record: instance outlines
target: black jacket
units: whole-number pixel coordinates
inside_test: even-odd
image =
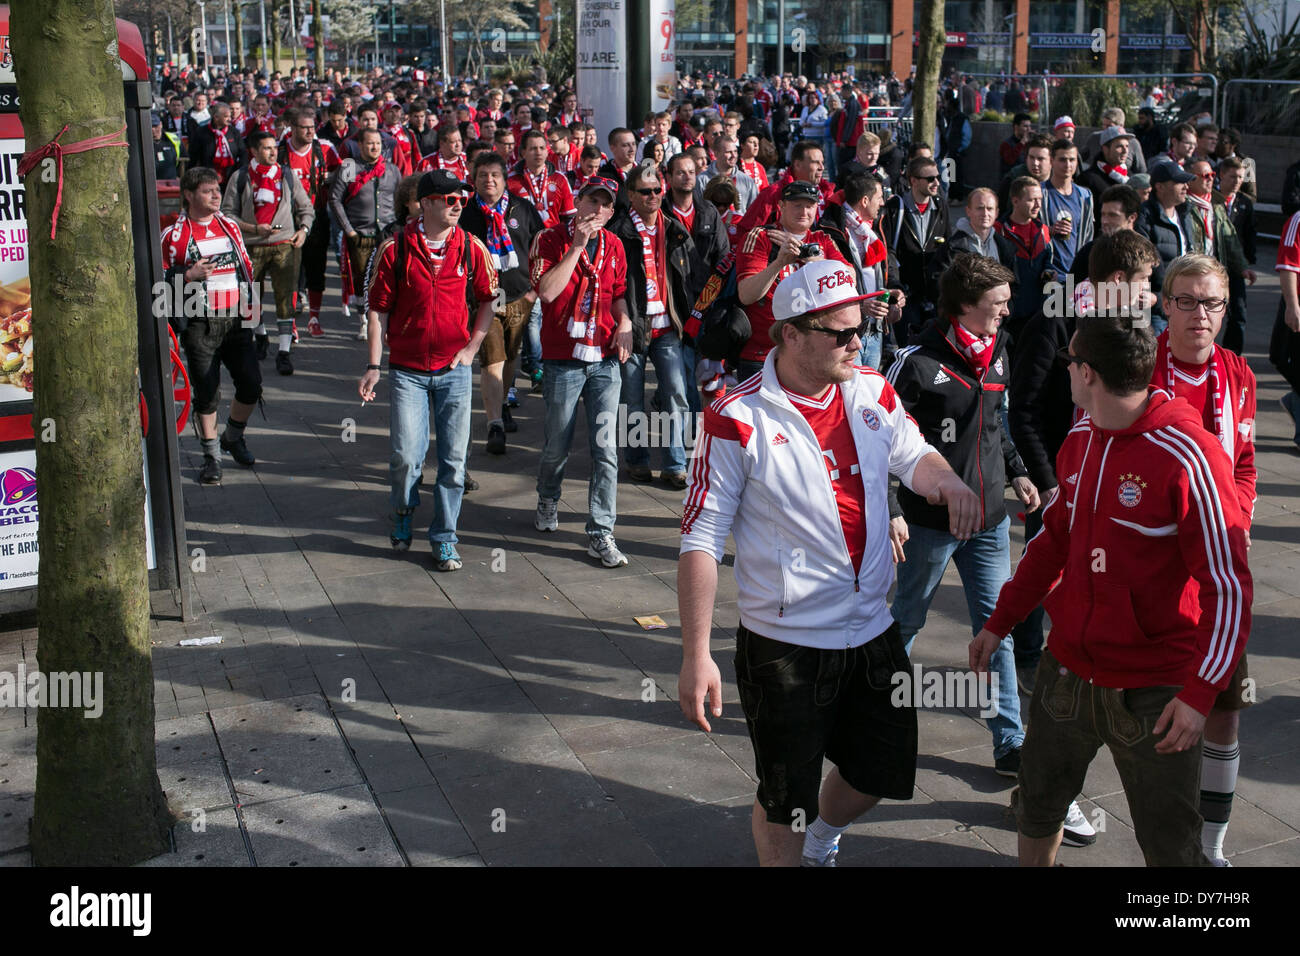
[[[852,242],[847,231],[844,205],[835,203],[828,203],[824,214],[814,227],[831,238],[845,260],[853,266],[858,282],[859,291],[863,288],[862,271],[857,264]],[[892,252],[886,247],[887,254],[881,265],[883,269],[884,279],[883,288],[897,289],[901,288],[898,277],[898,264]]]
[[[627,286],[626,303],[633,330],[633,351],[638,354],[647,354],[651,338],[649,321],[646,315],[646,285],[642,241],[627,208],[616,213],[605,228],[621,239],[627,260],[626,282]],[[666,228],[666,254],[668,265],[670,294],[666,303],[672,327],[680,335],[697,297],[692,293],[694,274],[699,257],[693,240],[682,224],[671,215],[663,215],[663,221]]]
[[[938,278],[950,262],[950,251],[947,244],[949,229],[948,206],[939,196],[931,201],[934,213],[930,218],[926,237],[917,236],[910,215],[904,214],[903,195],[897,194],[885,202],[877,230],[898,265],[896,275],[909,303],[925,301],[936,302],[938,298]]]
[[[216,151],[216,140],[210,124],[202,127],[194,127],[189,142],[190,168],[201,166],[211,168]],[[249,154],[243,138],[231,124],[226,127],[227,140],[234,163],[227,171],[227,177],[235,170],[244,166],[248,162]],[[223,189],[225,184],[223,179],[222,183]]]
[[[1164,218],[1158,199],[1153,195],[1140,207],[1135,227],[1135,231],[1149,240],[1155,245],[1160,260],[1153,269],[1151,280],[1151,288],[1156,291],[1162,289],[1165,267],[1181,254],[1180,241],[1175,227]],[[1187,202],[1175,208],[1175,214],[1179,219],[1187,246],[1187,252],[1193,251],[1193,228]],[[1159,315],[1160,307],[1158,299],[1152,310]]]
[[[706,201],[694,201],[695,214],[691,236],[695,249],[695,259],[690,290],[692,304],[719,262],[730,250],[730,242],[720,214],[714,205]]]
[[[529,254],[534,237],[543,230],[544,224],[532,203],[508,192],[509,198],[504,217],[506,224],[518,261],[518,267],[498,272],[499,286],[505,294],[507,303],[515,301],[532,289],[529,273]],[[464,208],[459,223],[464,230],[487,244],[487,220],[479,206],[476,196],[471,196]]]
[[[1281,194],[1281,204],[1283,216],[1288,219],[1293,214],[1300,209],[1300,160],[1285,169]]]
[[[1255,201],[1238,190],[1230,215],[1231,221],[1237,232],[1247,262],[1251,265],[1255,265],[1257,261],[1257,251],[1256,244],[1258,227],[1257,223]],[[1217,201],[1222,201],[1222,197],[1216,193],[1215,197]]]
[[[980,496],[984,517],[983,530],[995,527],[1006,516],[1005,489],[1008,478],[1028,476],[1024,465],[1002,424],[1001,407],[1010,373],[1005,334],[1000,330],[993,343],[993,358],[982,382],[974,373],[959,348],[952,323],[935,321],[926,324],[912,346],[900,349],[887,377],[928,443],[935,447],[959,476]],[[895,492],[907,523],[946,532],[951,528],[947,506],[929,504],[925,498],[901,485]]]
[[[1071,397],[1068,367],[1057,358],[1057,350],[1067,346],[1075,330],[1076,320],[1073,315],[1048,316],[1041,311],[1026,323],[1011,369],[1008,418],[1011,437],[1035,486],[1042,492],[1059,484],[1054,469],[1056,457],[1072,424],[1074,405]]]
[[[626,182],[626,175],[617,169],[612,160],[606,160],[599,168],[596,175],[602,177],[607,178],[620,185],[614,207],[619,210],[628,208],[628,198]],[[577,195],[575,190],[575,200]]]
[[[1076,178],[1076,183],[1087,188],[1092,192],[1094,199],[1093,205],[1094,219],[1094,235],[1099,237],[1101,232],[1102,195],[1110,186],[1120,185],[1095,165],[1083,170]],[[1079,257],[1076,253],[1076,262]]]

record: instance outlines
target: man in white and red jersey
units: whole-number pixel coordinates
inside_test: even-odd
[[[1275,267],[1279,277],[1281,296],[1269,350],[1270,360],[1286,380],[1291,389],[1280,400],[1295,424],[1293,442],[1300,447],[1300,212],[1295,212],[1287,221],[1282,231]]]
[[[463,151],[463,141],[459,128],[452,124],[439,127],[437,150],[424,158],[420,164],[420,171],[444,170],[464,181],[469,179],[466,158]]]
[[[616,420],[622,381],[621,368],[632,350],[632,320],[627,308],[627,260],[622,242],[604,227],[612,215],[618,185],[602,177],[592,177],[578,194],[576,216],[569,222],[543,230],[535,238],[529,255],[532,281],[542,304],[541,342],[544,365],[542,388],[546,406],[545,435],[537,482],[538,501],[534,525],[541,532],[558,530],[558,505],[579,399],[586,407],[592,468],[589,484],[587,531],[590,555],[610,569],[629,564],[612,536],[616,515],[618,443],[597,422]]]
[[[548,163],[546,134],[540,130],[531,130],[524,134],[520,149],[522,160],[511,172],[507,182],[509,192],[527,200],[533,205],[548,229],[572,218],[575,213],[574,201],[567,178]]]
[[[384,128],[393,139],[402,146],[414,168],[420,161],[420,153],[403,122],[404,115],[401,105],[395,102],[390,102],[383,107],[382,117]]]
[[[521,158],[523,138],[525,134],[534,128],[532,109],[527,102],[520,101],[513,107],[512,121],[508,127],[514,138],[515,142],[516,155],[512,156],[508,161],[515,162]]]
[[[438,472],[433,490],[434,514],[429,531],[436,569],[445,572],[463,567],[456,549],[456,529],[463,496],[472,399],[472,363],[492,323],[498,287],[496,272],[486,245],[457,225],[470,187],[444,170],[423,173],[416,192],[422,215],[410,217],[401,232],[378,247],[368,275],[368,364],[358,386],[363,403],[374,399],[384,344],[389,346],[391,402],[390,500],[394,514],[391,544],[398,551],[411,547],[413,514],[419,503],[419,488],[429,443],[431,406],[437,442]],[[471,333],[466,287],[477,304]]]
[[[329,246],[330,226],[328,212],[328,177],[342,162],[331,143],[317,139],[314,112],[310,106],[299,110],[286,111],[290,124],[290,137],[279,147],[279,162],[289,164],[311,201],[315,214],[311,229],[301,250],[300,294],[304,286],[309,309],[308,332],[314,336],[324,335],[319,319],[322,302]]]
[[[290,376],[293,371],[290,355],[293,333],[294,296],[297,288],[298,262],[297,254],[311,229],[315,213],[310,199],[290,168],[276,160],[278,149],[273,134],[258,130],[249,136],[253,156],[248,166],[238,172],[229,180],[224,191],[222,211],[236,220],[244,234],[253,266],[252,280],[259,283],[269,277],[274,292],[278,333],[277,372]],[[265,326],[260,324],[255,332],[259,359],[265,356],[267,339]]]
[[[546,132],[548,147],[547,161],[559,172],[567,176],[577,168],[579,162],[581,150],[572,148],[570,131],[563,125],[556,124]]]
[[[981,673],[1003,637],[1041,601],[1053,624],[1037,670],[1019,776],[1019,852],[1021,865],[1052,866],[1061,841],[1063,820],[1100,745],[1107,745],[1115,761],[1144,858],[1149,866],[1208,866],[1201,846],[1202,818],[1198,811],[1202,732],[1215,698],[1227,689],[1249,635],[1252,580],[1246,561],[1248,518],[1241,510],[1231,463],[1218,439],[1202,427],[1202,412],[1150,385],[1158,348],[1148,325],[1120,315],[1081,315],[1065,353],[1074,403],[1086,413],[1066,437],[1055,463],[1061,482],[1011,580],[1003,587],[995,610],[968,649],[971,667]]]
[[[741,352],[737,376],[740,382],[758,372],[773,344],[768,332],[773,324],[772,309],[773,297],[779,282],[808,262],[823,258],[846,262],[829,235],[811,229],[817,218],[818,192],[813,184],[803,181],[794,181],[783,185],[776,228],[756,228],[747,234],[736,260],[737,296],[750,320],[751,336]],[[811,246],[818,246],[820,251],[812,251]]]
[[[882,797],[905,800],[912,797],[917,753],[917,716],[912,705],[891,703],[892,676],[910,665],[885,600],[895,575],[887,493],[891,474],[933,503],[947,504],[954,537],[968,539],[981,522],[978,498],[924,439],[883,376],[856,363],[862,319],[853,269],[840,261],[815,261],[781,282],[774,301],[773,349],[757,374],[706,409],[683,512],[678,588],[684,648],[678,694],[684,714],[707,732],[706,696],[714,719],[722,715],[721,674],[708,649],[718,573],[729,533],[736,541],[735,571],[740,614],[735,661],[740,698],[754,750],[759,783],[751,828],[761,865],[833,865],[841,832]],[[822,785],[822,756],[836,764]],[[790,825],[797,820],[810,822],[805,836]]]
[[[790,167],[782,177],[761,191],[746,211],[739,227],[740,235],[746,235],[748,231],[759,226],[772,224],[779,216],[778,205],[785,185],[797,181],[811,183],[817,190],[817,219],[824,215],[826,202],[840,202],[832,182],[824,177],[825,166],[821,141],[801,140],[793,148]]]
[[[562,108],[555,118],[554,126],[567,128],[573,122],[582,120],[578,110],[578,101],[575,91],[566,91],[562,98]]]
[[[768,188],[769,182],[766,169],[758,159],[761,142],[760,138],[755,134],[748,134],[740,142],[740,151],[739,168],[754,181],[760,192]]]
[[[244,428],[261,395],[262,377],[254,349],[252,330],[259,317],[249,313],[252,266],[237,222],[219,213],[222,195],[218,174],[210,168],[195,166],[187,170],[180,182],[184,212],[162,238],[163,265],[170,283],[181,276],[185,282],[184,299],[190,299],[192,283],[202,300],[201,317],[185,318],[193,313],[188,301],[173,302],[171,312],[185,349],[204,460],[199,477],[201,484],[220,484],[222,476],[220,453],[224,449],[246,468],[256,463],[244,440]],[[216,427],[221,365],[226,365],[236,387],[225,432],[218,438]]]
[[[275,118],[272,114],[270,106],[270,99],[264,94],[258,94],[252,102],[252,112],[246,117],[243,127],[243,134],[246,140],[255,131],[269,132],[274,133]]]
[[[1230,460],[1238,502],[1249,528],[1256,497],[1257,471],[1255,465],[1254,435],[1257,384],[1245,359],[1214,343],[1229,306],[1229,282],[1226,268],[1210,255],[1190,254],[1176,259],[1165,269],[1163,312],[1170,325],[1159,337],[1152,385],[1188,402],[1200,415],[1203,427],[1219,441]],[[1226,690],[1218,695],[1206,721],[1202,751],[1201,793],[1202,849],[1210,862],[1226,867],[1223,844],[1230,815],[1239,765],[1239,711],[1250,705],[1253,695],[1243,693],[1248,681],[1247,658],[1243,652]]]

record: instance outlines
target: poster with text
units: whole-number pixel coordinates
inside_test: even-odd
[[[34,449],[0,454],[0,591],[35,586],[39,563],[37,532],[39,523],[36,477],[36,457]]]
[[[0,114],[0,403],[31,400],[33,378],[32,323],[28,252],[28,232],[25,208],[25,189],[17,173],[18,161],[25,149],[21,125],[16,114]]]
[[[580,112],[585,121],[596,127],[599,142],[605,143],[610,130],[627,122],[627,68],[625,22],[627,0],[577,0],[576,90]]]
[[[675,26],[675,0],[649,0],[649,34],[651,46],[650,67],[650,78],[652,93],[651,108],[656,111],[667,111],[676,97],[677,78],[675,48],[676,35]]]

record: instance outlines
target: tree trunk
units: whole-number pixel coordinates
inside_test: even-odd
[[[90,720],[83,709],[40,707],[37,718],[37,780],[30,842],[37,865],[128,865],[165,852],[170,819],[156,769],[138,386],[138,343],[130,211],[125,193],[127,151],[106,147],[66,157],[57,239],[48,230],[58,183],[39,166],[25,179],[35,353],[41,357],[34,388],[36,432],[52,427],[54,440],[36,442],[41,512],[39,529],[38,666],[42,672],[102,673],[102,716]],[[115,131],[124,121],[123,93],[112,0],[16,0],[11,7],[12,54],[21,96],[20,114],[29,150],[49,142],[67,122],[64,145]],[[49,69],[53,63],[77,63],[77,70]]]
[[[322,5],[321,0],[312,0],[313,17],[311,30],[313,39],[314,50],[315,74],[317,78],[325,78],[325,53],[323,23],[321,9]]]
[[[281,35],[280,4],[273,0],[271,7],[271,15],[272,21],[271,30],[272,34],[271,57],[271,65],[268,76],[279,70],[281,55]]]
[[[233,0],[233,14],[235,37],[236,68],[243,71],[246,56],[242,8],[240,0]]]
[[[943,52],[945,47],[944,0],[923,0],[919,28],[919,41],[916,64],[917,68],[912,98],[913,120],[913,141],[922,141],[932,145],[935,156],[940,152],[936,141],[937,99]]]

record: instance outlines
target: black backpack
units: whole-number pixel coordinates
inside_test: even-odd
[[[738,361],[740,352],[753,334],[747,314],[738,299],[738,280],[735,265],[738,248],[734,248],[719,261],[700,294],[692,310],[688,328],[698,329],[693,335],[697,352],[706,358],[717,361]],[[779,251],[775,245],[769,249],[769,263],[775,259]]]

